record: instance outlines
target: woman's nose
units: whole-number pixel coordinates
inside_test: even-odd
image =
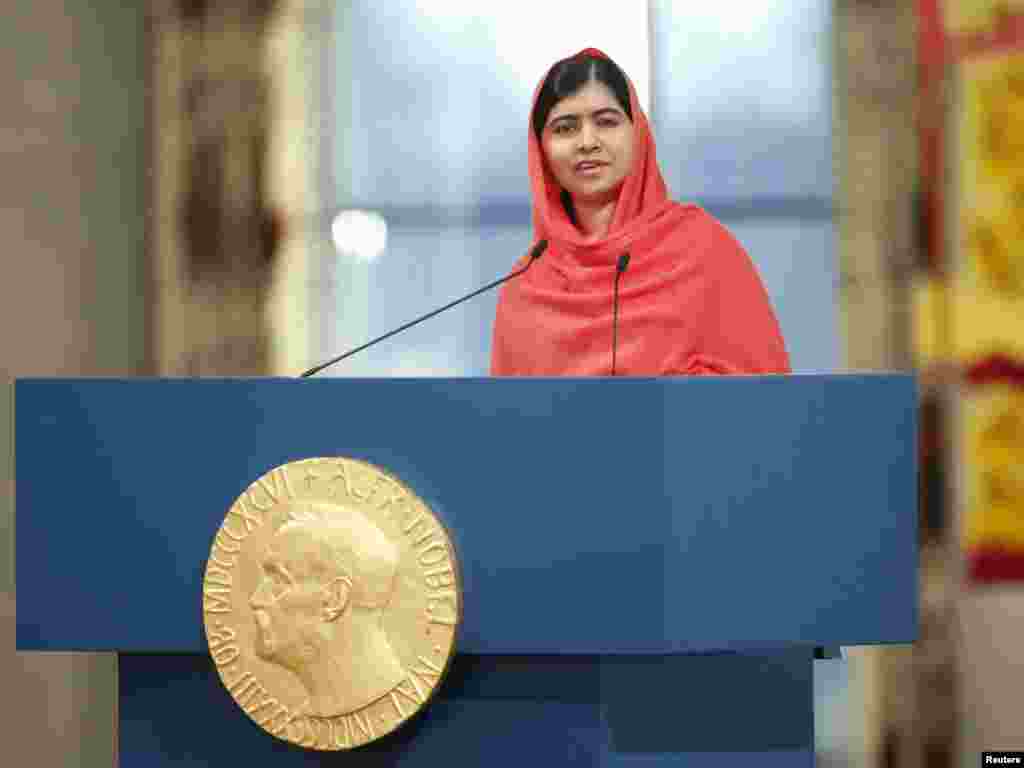
[[[581,143],[580,148],[584,151],[593,150],[597,145],[596,129],[588,122],[584,120],[580,133],[580,139]]]

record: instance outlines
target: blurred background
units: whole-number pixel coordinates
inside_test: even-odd
[[[0,202],[3,270],[0,274],[0,483],[0,724],[10,765],[105,766],[115,759],[116,662],[110,655],[14,653],[12,380],[24,376],[140,376],[293,375],[501,275],[531,244],[525,133],[532,90],[551,62],[589,45],[603,49],[631,75],[653,124],[661,167],[675,199],[700,203],[737,234],[762,272],[799,372],[916,370],[920,383],[920,638],[913,646],[850,649],[846,658],[818,664],[816,724],[820,766],[975,766],[981,749],[1024,749],[1024,232],[1024,0],[726,0],[705,4],[653,0],[600,4],[437,0],[156,0],[142,3],[37,1],[12,3],[0,28]],[[330,370],[333,376],[486,376],[495,294],[474,300]],[[85,504],[73,514],[103,514]]]

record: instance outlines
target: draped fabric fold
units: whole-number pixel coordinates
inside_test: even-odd
[[[535,241],[546,239],[549,245],[542,258],[520,277],[505,284],[499,298],[492,345],[491,374],[498,376],[592,376],[612,373],[613,294],[618,257],[628,251],[630,263],[619,284],[617,374],[634,376],[787,373],[791,368],[779,326],[763,284],[745,250],[723,226],[697,205],[673,203],[657,164],[654,139],[633,87],[629,82],[630,105],[634,127],[634,166],[622,186],[608,236],[589,242],[570,219],[561,201],[561,188],[545,162],[541,144],[529,127],[529,160]],[[577,53],[606,57],[594,48]],[[533,94],[536,103],[544,79]]]

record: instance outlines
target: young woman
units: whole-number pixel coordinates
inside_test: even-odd
[[[535,241],[548,240],[546,252],[527,272],[503,286],[495,319],[491,375],[541,376],[743,374],[787,373],[791,369],[781,332],[761,280],[743,248],[725,228],[697,205],[672,202],[658,167],[653,136],[634,89],[622,71],[602,52],[589,48],[554,65],[535,92],[528,140]]]

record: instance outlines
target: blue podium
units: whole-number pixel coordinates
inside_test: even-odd
[[[15,385],[17,648],[24,651],[111,650],[119,653],[119,756],[123,768],[222,764],[394,766],[472,765],[691,766],[813,766],[812,653],[817,646],[912,642],[916,634],[916,384],[901,374],[678,379],[388,379],[18,380]],[[279,741],[252,724],[224,690],[208,657],[201,617],[201,586],[210,543],[230,504],[250,482],[272,467],[306,457],[339,455],[364,459],[396,474],[444,519],[455,540],[463,576],[464,615],[455,662],[439,693],[422,714],[390,736],[350,753],[317,753]]]

